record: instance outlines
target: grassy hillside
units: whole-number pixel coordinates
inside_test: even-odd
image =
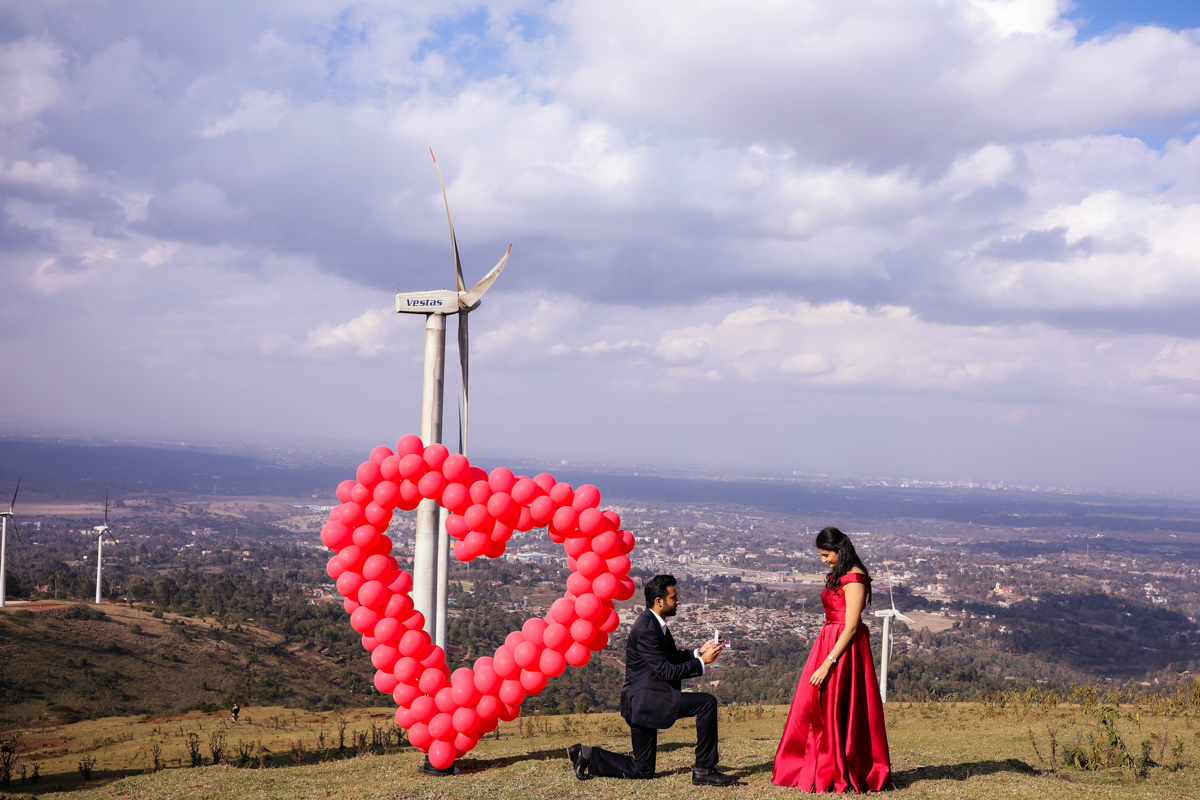
[[[152,613],[121,605],[46,604],[38,611],[9,607],[0,612],[0,727],[31,722],[70,722],[95,716],[172,713],[204,704],[225,709],[237,698],[240,702],[330,708],[364,703],[369,687],[367,674],[356,674],[337,660],[274,633],[244,624],[226,628],[209,619]]]
[[[41,799],[99,800],[113,797],[222,799],[267,798],[438,798],[619,797],[695,798],[688,776],[695,739],[694,722],[684,721],[660,737],[659,777],[651,785],[603,779],[577,783],[562,752],[571,742],[582,741],[628,751],[628,729],[614,713],[531,718],[505,724],[459,764],[463,774],[453,778],[425,778],[414,773],[423,756],[389,738],[386,747],[370,748],[371,732],[394,731],[389,708],[364,709],[339,715],[254,707],[234,726],[224,714],[193,714],[177,718],[112,718],[17,732],[27,782],[15,778],[8,791],[19,797],[35,793]],[[1052,732],[1058,761],[1070,743],[1097,740],[1096,710],[1067,705],[889,704],[888,727],[898,797],[1003,800],[1007,798],[1179,798],[1200,796],[1200,729],[1192,710],[1175,709],[1172,717],[1152,714],[1149,708],[1124,707],[1118,713],[1114,729],[1134,752],[1145,739],[1162,766],[1147,767],[1147,777],[1137,778],[1135,765],[1087,771],[1049,764]],[[739,797],[794,797],[794,791],[769,784],[773,754],[787,711],[786,707],[728,707],[721,711],[722,766],[741,775],[744,785],[727,791]],[[227,763],[191,768],[186,746],[192,736],[206,765],[211,761],[209,743],[223,736]],[[80,777],[79,763],[94,759],[90,782]],[[28,783],[28,769],[37,763],[41,780]],[[343,728],[348,748],[338,751],[339,723]],[[364,754],[356,756],[351,745],[361,735]],[[167,768],[151,773],[155,752]],[[237,767],[239,746],[247,758]]]

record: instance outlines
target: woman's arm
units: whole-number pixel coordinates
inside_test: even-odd
[[[841,589],[846,599],[846,618],[843,630],[829,655],[835,658],[840,658],[849,648],[850,644],[857,632],[860,622],[860,615],[865,607],[866,595],[866,587],[861,583],[856,582],[842,585]],[[833,666],[833,662],[827,657],[811,676],[810,683],[815,686],[821,684],[828,675]]]

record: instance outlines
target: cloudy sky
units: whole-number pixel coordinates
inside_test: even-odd
[[[444,170],[470,284],[514,244],[509,266],[472,319],[472,453],[483,456],[996,481],[1200,492],[1200,6],[1193,2],[1022,0],[575,2],[68,2],[0,2],[0,365],[5,377],[1,432],[352,448],[390,442],[418,428],[423,318],[393,314],[394,292],[453,286],[447,229],[429,146]]]

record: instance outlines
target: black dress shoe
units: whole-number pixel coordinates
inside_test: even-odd
[[[692,783],[696,786],[727,786],[736,784],[738,780],[738,776],[723,773],[713,769],[693,769],[692,774]]]
[[[567,754],[572,764],[575,776],[580,780],[586,780],[592,777],[588,773],[588,767],[590,759],[584,758],[582,745],[577,743],[567,748]]]

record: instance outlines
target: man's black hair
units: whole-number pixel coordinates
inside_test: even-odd
[[[662,574],[654,577],[644,585],[644,592],[647,608],[652,609],[654,605],[654,601],[660,598],[665,599],[668,594],[668,588],[677,584],[674,575]]]

